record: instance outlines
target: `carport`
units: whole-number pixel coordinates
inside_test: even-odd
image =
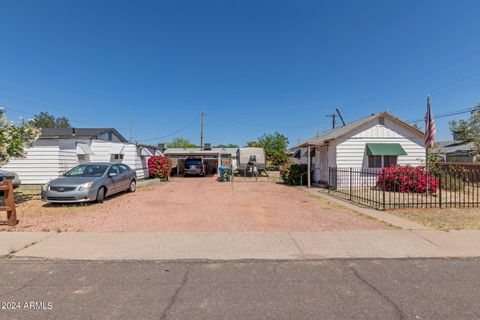
[[[169,148],[164,150],[164,155],[172,159],[174,166],[174,172],[177,174],[183,174],[185,160],[190,157],[202,157],[207,168],[207,174],[214,174],[217,172],[219,165],[231,167],[236,164],[236,156],[237,148],[214,148],[207,150],[202,150],[199,148]]]

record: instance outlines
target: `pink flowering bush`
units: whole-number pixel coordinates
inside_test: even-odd
[[[164,179],[169,177],[172,169],[172,163],[171,159],[168,158],[163,156],[151,156],[148,160],[148,168],[150,177],[154,177]]]
[[[383,169],[377,179],[376,183],[376,187],[382,191],[385,186],[385,191],[389,191],[411,193],[425,193],[427,190],[427,180],[428,182],[428,188],[430,192],[435,193],[440,186],[439,180],[432,176],[431,177],[430,171],[427,177],[425,169],[423,166],[412,167],[410,166],[393,165],[388,168]]]

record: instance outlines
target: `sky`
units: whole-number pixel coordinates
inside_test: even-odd
[[[331,118],[325,117],[339,107],[347,123],[375,112],[388,111],[406,121],[423,119],[426,107],[426,95],[430,94],[433,113],[437,115],[474,106],[480,99],[480,27],[478,20],[480,1],[429,1],[350,0],[312,1],[253,0],[129,1],[0,0],[0,102],[11,120],[27,119],[42,111],[69,118],[75,127],[114,127],[126,137],[142,143],[154,144],[168,141],[177,136],[185,137],[198,144],[200,140],[200,114],[205,111],[205,141],[214,145],[232,143],[242,145],[266,133],[280,132],[288,136],[292,145],[331,127]],[[451,139],[448,121],[469,116],[464,114],[436,119],[439,140]]]

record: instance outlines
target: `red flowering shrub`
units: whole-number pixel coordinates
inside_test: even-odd
[[[171,159],[168,158],[163,156],[153,156],[148,159],[148,168],[150,177],[165,178],[167,178],[170,174],[172,170],[172,163]]]
[[[410,166],[393,165],[388,168],[383,169],[377,179],[376,183],[376,187],[382,190],[384,186],[386,191],[402,192],[409,193],[425,193],[427,190],[427,180],[428,178],[428,189],[434,194],[440,185],[439,180],[431,176],[430,171],[427,178],[425,169],[423,166],[412,167]]]

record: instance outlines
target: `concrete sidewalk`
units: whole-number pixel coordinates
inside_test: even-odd
[[[40,259],[107,260],[175,260],[179,259],[220,260],[254,259],[291,260],[345,258],[399,258],[414,257],[418,258],[439,257],[480,257],[480,231],[456,231],[446,232],[430,230],[377,230],[369,231],[285,232],[187,232],[111,233],[70,232],[60,233],[19,233],[10,232],[0,233],[0,252],[5,258],[14,259],[36,258]]]

